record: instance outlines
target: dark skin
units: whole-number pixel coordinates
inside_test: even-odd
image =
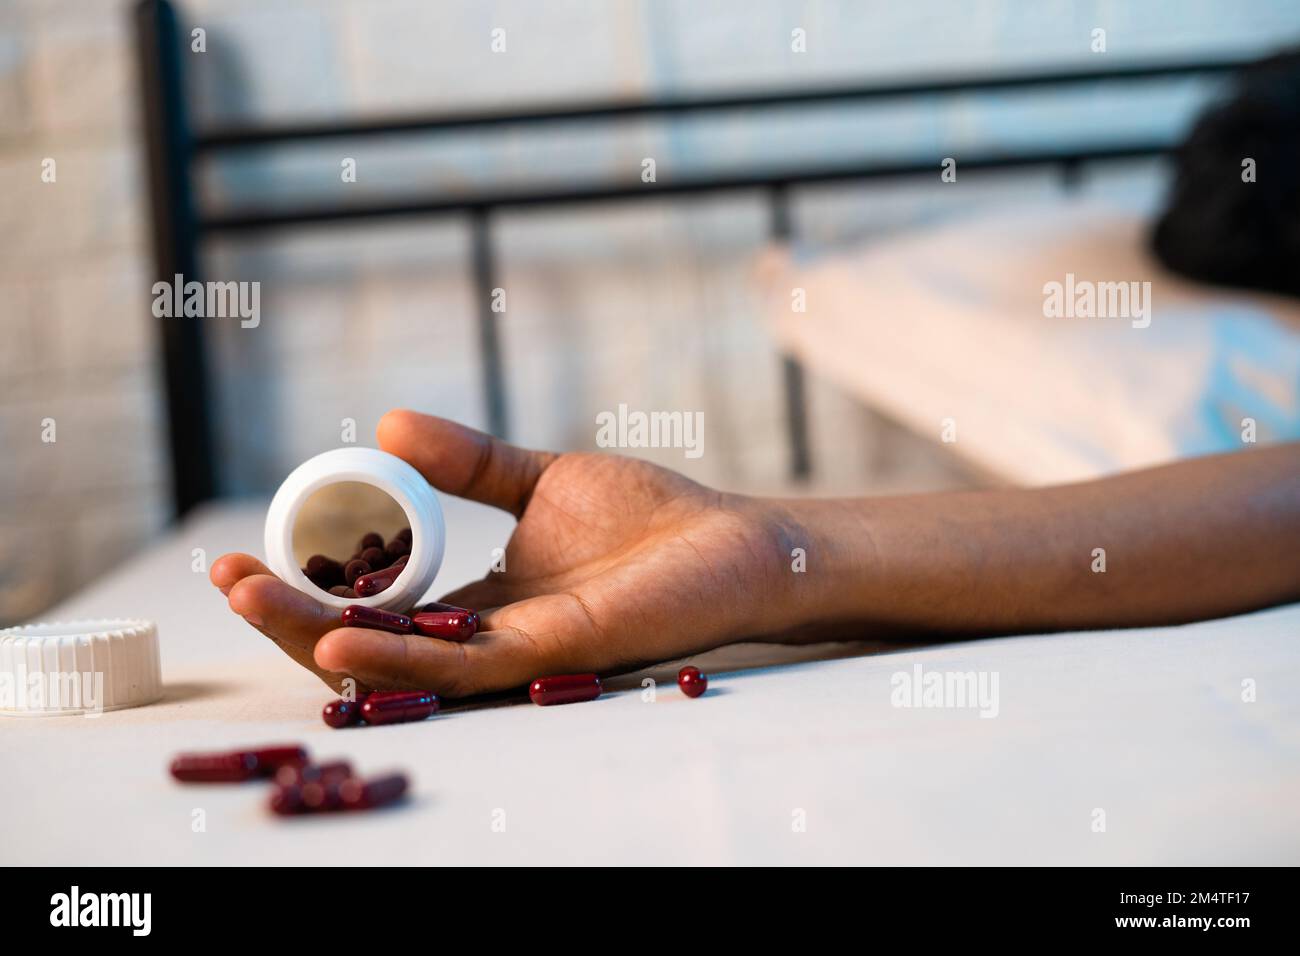
[[[1238,613],[1300,598],[1300,445],[1280,446],[1197,459],[1085,483],[1051,488],[837,500],[778,500],[722,493],[655,465],[616,455],[540,452],[521,449],[444,419],[396,410],[380,420],[378,446],[412,463],[438,490],[508,510],[519,520],[506,551],[506,569],[451,593],[443,601],[481,610],[484,628],[467,644],[339,626],[338,613],[277,579],[253,556],[232,553],[214,561],[210,577],[236,612],[337,691],[348,676],[370,688],[431,689],[452,698],[517,687],[545,674],[623,671],[743,640],[783,641],[954,636],[1166,624]],[[796,548],[804,550],[806,571],[792,571]],[[1106,573],[1095,573],[1097,547],[1106,551]]]

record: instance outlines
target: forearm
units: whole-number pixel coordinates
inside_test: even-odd
[[[870,499],[784,502],[795,538],[806,537],[807,571],[792,580],[792,601],[805,619],[872,633],[1006,633],[1173,623],[1230,614],[1300,599],[1300,446],[1293,445],[1198,459],[1080,484],[1032,490],[1007,490]]]

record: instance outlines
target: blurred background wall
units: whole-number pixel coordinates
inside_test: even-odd
[[[1300,28],[1295,0],[1076,2],[933,0],[924,3],[474,1],[470,0],[193,0],[180,5],[185,29],[204,28],[207,50],[187,60],[195,124],[498,106],[520,109],[557,101],[963,73],[1265,52]],[[156,359],[129,4],[116,0],[8,0],[0,5],[0,390],[0,624],[24,619],[122,560],[164,528],[169,508]],[[737,489],[784,490],[786,451],[777,356],[762,325],[753,267],[767,235],[767,208],[757,196],[499,215],[494,235],[508,308],[502,322],[514,440],[554,448],[594,448],[595,415],[625,401],[631,408],[704,411],[706,455],[648,454],[701,480]],[[304,230],[209,246],[206,277],[262,281],[261,326],[247,331],[229,319],[208,322],[224,493],[263,496],[300,460],[340,443],[340,420],[352,417],[365,444],[384,409],[405,405],[484,425],[465,230],[456,221],[405,222],[322,232]],[[744,124],[717,119],[625,124],[615,132],[481,133],[449,140],[419,137],[236,157],[205,169],[199,186],[210,200],[300,201],[342,189],[400,193],[422,185],[444,192],[506,182],[634,178],[649,156],[663,178],[705,168],[776,163],[782,159],[952,155],[979,141],[1092,142],[1155,130],[1181,131],[1206,94],[1199,83],[1175,80],[1138,95],[1091,91],[1029,96],[988,95],[904,108],[812,108]],[[815,492],[926,489],[978,480],[929,456],[919,442],[816,380],[810,383]],[[1049,171],[1000,176],[943,196],[930,186],[840,187],[795,193],[796,234],[805,249],[885,235],[941,216],[1060,190]],[[1138,162],[1087,177],[1087,191],[1151,203],[1162,187],[1159,166]],[[340,182],[341,158],[357,159],[358,183]],[[1091,31],[1106,29],[1106,53],[1090,52]],[[57,421],[57,442],[39,440],[45,418]],[[794,28],[806,30],[807,53],[791,51]],[[505,30],[506,52],[489,50],[494,28]],[[56,182],[41,181],[44,159],[57,160]]]

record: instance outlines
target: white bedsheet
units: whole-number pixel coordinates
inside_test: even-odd
[[[0,718],[0,864],[324,863],[427,864],[532,863],[1012,863],[1155,864],[1300,862],[1300,606],[1178,628],[1001,639],[874,654],[853,644],[794,649],[737,646],[696,659],[713,676],[705,698],[686,700],[672,684],[675,665],[651,671],[664,680],[655,703],[642,702],[639,674],[616,680],[597,703],[542,709],[524,701],[453,709],[425,723],[333,732],[319,721],[329,691],[234,616],[202,575],[191,572],[191,549],[257,548],[262,510],[212,508],[121,572],[62,606],[57,617],[146,615],[160,622],[167,696],[161,704],[89,718]],[[298,740],[322,757],[347,757],[364,772],[403,767],[414,777],[414,798],[405,806],[371,814],[280,820],[265,811],[265,786],[181,786],[165,773],[169,756],[183,749],[226,748]],[[907,709],[891,706],[891,675],[922,669],[997,673],[999,716],[986,720],[971,710]],[[448,500],[449,551],[445,587],[477,575],[476,562],[509,532],[509,519],[477,506]],[[1242,701],[1244,679],[1256,681],[1256,702]],[[1093,832],[1097,809],[1105,813],[1105,832]],[[205,830],[194,831],[195,810],[203,810]]]

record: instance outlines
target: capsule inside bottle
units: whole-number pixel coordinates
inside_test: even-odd
[[[352,585],[357,594],[362,597],[369,597],[380,593],[392,585],[404,570],[408,560],[407,556],[403,556],[390,566],[361,576],[356,578]]]

